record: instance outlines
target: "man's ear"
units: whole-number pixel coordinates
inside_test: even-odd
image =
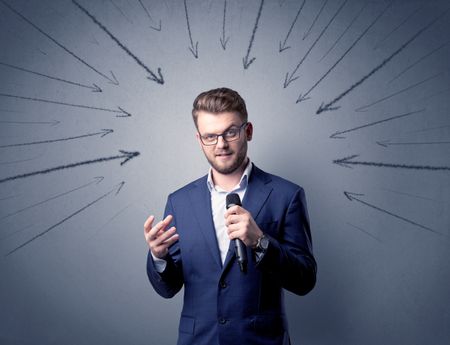
[[[248,141],[251,141],[252,140],[253,132],[253,126],[251,122],[248,122],[248,123],[245,130],[246,137]]]

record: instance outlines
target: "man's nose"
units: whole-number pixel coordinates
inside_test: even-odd
[[[228,142],[225,140],[224,140],[223,136],[219,136],[217,139],[218,141],[216,147],[220,148],[224,148],[228,147]]]

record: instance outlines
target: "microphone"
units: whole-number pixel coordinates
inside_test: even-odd
[[[247,260],[247,255],[246,248],[243,242],[238,238],[237,237],[234,241],[235,251],[237,259],[240,269],[242,272],[246,272]],[[233,206],[242,206],[240,198],[238,194],[236,193],[231,193],[226,196],[226,209],[228,209]]]

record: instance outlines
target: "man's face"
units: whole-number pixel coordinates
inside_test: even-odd
[[[225,175],[232,174],[244,164],[247,154],[247,141],[251,141],[252,131],[252,124],[250,123],[241,128],[238,140],[228,142],[224,140],[222,136],[218,137],[218,141],[216,145],[207,146],[202,143],[200,136],[204,136],[208,134],[222,134],[231,129],[239,129],[244,123],[237,113],[230,112],[225,112],[216,114],[200,111],[197,118],[197,125],[198,129],[197,138],[204,153],[206,158],[213,169],[220,173]]]

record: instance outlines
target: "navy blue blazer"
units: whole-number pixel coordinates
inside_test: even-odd
[[[304,191],[301,187],[279,177],[266,173],[253,165],[246,193],[242,203],[244,208],[249,211],[260,228],[269,239],[269,247],[262,259],[257,263],[252,248],[246,248],[249,260],[246,274],[241,272],[236,260],[232,241],[225,261],[222,266],[212,215],[210,193],[207,187],[207,175],[169,195],[164,215],[174,215],[171,226],[176,226],[180,240],[170,247],[166,268],[163,273],[158,273],[149,252],[147,263],[147,273],[150,281],[157,293],[166,298],[173,297],[184,285],[184,302],[179,325],[178,345],[239,345],[280,345],[289,344],[288,328],[284,307],[283,288],[298,295],[305,295],[314,287],[316,279],[316,262],[313,256],[310,228]]]

